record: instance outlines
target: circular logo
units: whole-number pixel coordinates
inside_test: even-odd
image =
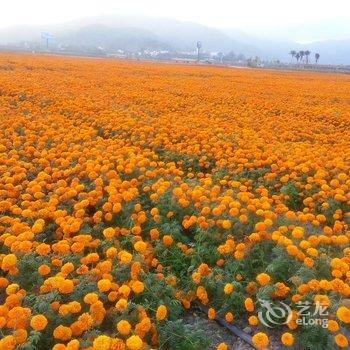
[[[267,327],[272,328],[278,325],[288,324],[291,320],[293,315],[290,306],[280,301],[277,303],[273,303],[267,300],[259,300],[260,304],[263,308],[258,313],[258,317],[261,323]]]

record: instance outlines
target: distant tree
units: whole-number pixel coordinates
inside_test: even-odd
[[[293,59],[296,55],[297,52],[295,50],[291,50],[289,54],[290,56],[291,54],[292,61]]]
[[[317,64],[319,59],[320,58],[320,54],[319,53],[315,53],[315,60]]]
[[[300,52],[299,50],[300,61],[302,61],[304,56],[305,56],[305,51],[301,50]]]
[[[254,56],[256,57],[250,58],[247,60],[247,66],[249,67],[253,67],[255,68],[261,65],[261,61],[259,57],[258,56]]]
[[[246,61],[246,57],[242,54],[240,54],[237,56],[237,60],[240,61]]]
[[[301,58],[300,52],[297,52],[295,56],[297,60],[297,64],[298,63],[300,58]]]
[[[218,52],[217,55],[217,60],[222,63],[223,61],[224,53],[222,52]]]
[[[312,53],[308,50],[307,49],[304,53],[306,58],[306,63],[309,63],[309,55]]]
[[[236,61],[237,61],[237,57],[235,53],[232,51],[231,51],[225,55],[224,58],[225,61],[228,61],[232,63]]]

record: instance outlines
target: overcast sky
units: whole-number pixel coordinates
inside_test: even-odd
[[[84,17],[105,14],[135,14],[162,17],[170,17],[182,20],[187,20],[218,27],[234,27],[244,29],[252,26],[265,27],[277,26],[314,21],[322,21],[327,19],[346,18],[350,19],[350,0],[232,0],[179,0],[173,1],[161,0],[38,0],[2,0],[1,4],[0,19],[0,28],[20,24],[41,24],[56,23]]]

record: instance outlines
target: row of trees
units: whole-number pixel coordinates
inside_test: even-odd
[[[303,62],[303,58],[305,63],[309,63],[309,57],[311,53],[312,52],[308,50],[304,51],[304,50],[299,51],[291,50],[289,54],[290,54],[293,60],[294,57],[297,61],[298,64],[299,60],[301,61],[299,62]],[[315,56],[315,61],[317,64],[320,57],[320,55],[319,53],[315,53],[314,58]]]

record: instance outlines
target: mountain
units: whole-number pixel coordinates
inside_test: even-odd
[[[169,50],[171,47],[164,42],[155,34],[148,30],[136,28],[112,28],[98,24],[90,25],[74,30],[66,31],[63,33],[56,33],[56,41],[62,44],[72,47],[82,48],[101,47],[108,51],[114,50],[139,51],[150,49],[159,50]]]
[[[262,51],[248,43],[241,42],[232,38],[219,30],[196,23],[186,22],[163,18],[152,18],[132,16],[98,16],[69,22],[63,24],[34,27],[26,26],[9,28],[0,31],[0,43],[4,44],[28,41],[41,41],[41,32],[49,32],[54,35],[56,43],[73,46],[83,46],[92,45],[128,49],[133,48],[137,50],[148,49],[171,48],[178,51],[195,51],[197,41],[202,41],[204,51],[215,51],[243,53],[248,56],[263,55]]]
[[[260,50],[252,45],[235,39],[224,33],[218,29],[195,23],[175,20],[170,18],[156,18],[136,16],[126,16],[107,15],[88,18],[78,21],[69,23],[69,27],[76,26],[84,26],[94,24],[102,24],[112,28],[126,28],[130,27],[137,28],[149,31],[155,34],[165,43],[170,46],[179,50],[196,50],[196,45],[197,41],[203,41],[205,50],[212,51],[224,51],[222,52],[234,51],[239,53],[244,52],[247,56],[252,55],[263,54]]]
[[[350,65],[350,39],[345,40],[331,40],[316,42],[306,45],[312,53],[316,53],[316,52],[320,53],[321,57],[320,62],[325,62],[329,64],[339,64]]]
[[[321,56],[320,63],[327,64],[350,64],[350,24],[344,22],[329,28],[321,30],[316,22],[292,27],[287,25],[283,28],[274,28],[274,34],[267,34],[271,28],[265,28],[260,31],[251,29],[247,32],[238,29],[226,28],[213,28],[197,23],[187,22],[166,18],[154,18],[135,16],[106,15],[86,18],[59,24],[43,26],[19,26],[0,30],[0,44],[18,43],[29,42],[42,44],[41,32],[51,32],[54,36],[54,44],[74,48],[96,48],[101,47],[107,50],[116,50],[120,49],[130,51],[155,50],[196,51],[196,41],[202,41],[204,51],[217,52],[222,52],[226,53],[232,51],[237,54],[242,53],[247,57],[258,56],[263,59],[274,60],[279,60],[283,62],[290,62],[289,51],[294,50],[311,50],[311,60],[315,52],[319,52]],[[343,33],[344,37],[349,27],[349,36],[341,40],[333,40],[317,41],[307,44],[298,43],[289,38],[293,36],[290,31],[294,30],[295,37],[301,36],[305,38],[309,28],[309,37],[317,30],[325,35],[325,31],[329,29],[330,33]]]
[[[262,37],[253,36],[246,33],[240,30],[229,28],[222,28],[221,30],[226,34],[235,39],[247,43],[249,43],[263,53],[260,57],[270,60],[278,60],[286,62],[290,59],[289,53],[291,49],[304,50],[303,45],[297,43],[291,40],[274,39],[270,39]]]

